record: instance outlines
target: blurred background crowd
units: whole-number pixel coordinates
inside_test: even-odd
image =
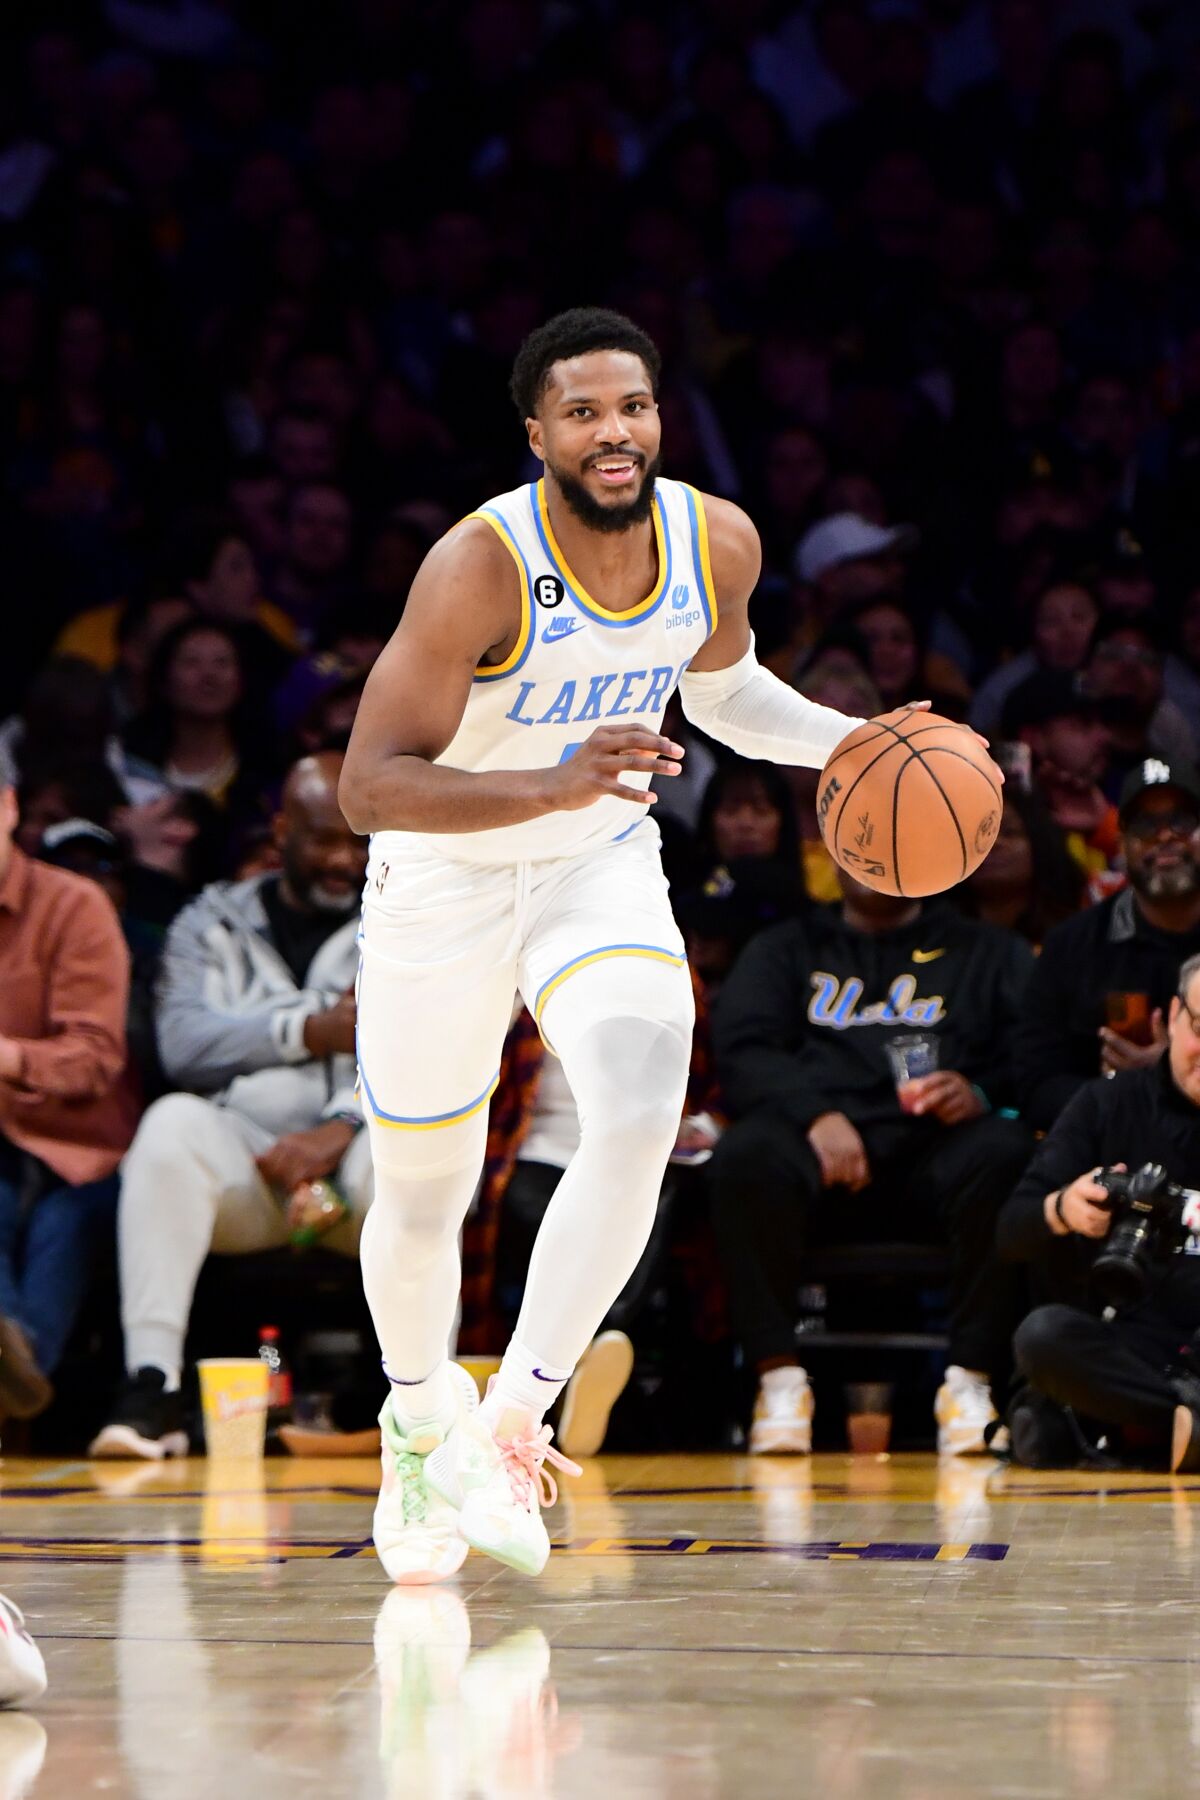
[[[863,715],[919,697],[988,734],[1009,774],[1000,844],[954,905],[1040,947],[1056,925],[1119,897],[1129,877],[1128,807],[1148,758],[1176,772],[1174,830],[1191,887],[1162,927],[1174,968],[1197,945],[1200,712],[1200,18],[1189,0],[711,0],[633,9],[613,0],[345,0],[334,9],[237,0],[9,0],[0,29],[0,399],[6,639],[0,670],[0,745],[14,767],[22,852],[99,878],[118,910],[132,960],[128,1078],[140,1107],[189,1082],[161,1064],[159,955],[173,920],[211,882],[287,870],[284,780],[299,758],[344,748],[365,674],[397,622],[422,555],[458,516],[536,472],[506,390],[513,353],[528,330],[561,306],[596,302],[626,311],[660,343],[665,470],[746,506],[764,539],[764,575],[751,607],[761,659],[808,695]],[[698,977],[711,999],[756,931],[842,897],[815,828],[815,775],[735,762],[676,723],[690,756],[660,807],[668,871]],[[341,924],[354,886],[328,830],[317,855],[342,862],[316,904]],[[293,925],[290,960],[300,983],[316,940]],[[292,900],[321,877],[293,867]]]

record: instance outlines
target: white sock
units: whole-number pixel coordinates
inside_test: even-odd
[[[447,1363],[444,1358],[427,1376],[413,1380],[400,1380],[390,1374],[385,1363],[383,1367],[390,1384],[394,1414],[401,1424],[410,1425],[421,1423],[453,1421],[456,1412],[454,1395],[447,1372]]]
[[[480,1410],[481,1419],[494,1431],[503,1416],[510,1412],[528,1415],[534,1426],[538,1425],[570,1379],[573,1370],[557,1368],[540,1359],[515,1337],[505,1353],[495,1381]]]

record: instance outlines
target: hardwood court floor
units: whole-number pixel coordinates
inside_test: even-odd
[[[331,1800],[584,1797],[588,1800],[710,1800],[735,1795],[847,1800],[960,1800],[973,1795],[1111,1800],[1200,1794],[1200,1482],[1149,1476],[1046,1475],[904,1455],[882,1460],[823,1456],[810,1462],[717,1457],[608,1459],[589,1464],[553,1517],[556,1552],[536,1583],[474,1555],[449,1588],[390,1590],[369,1545],[374,1464],[269,1461],[257,1471],[191,1462],[157,1467],[5,1461],[0,1470],[0,1585],[22,1603],[45,1652],[52,1686],[35,1719],[0,1717],[0,1800],[15,1795],[47,1738],[37,1800],[100,1794],[142,1800]]]

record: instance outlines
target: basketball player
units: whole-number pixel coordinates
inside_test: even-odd
[[[542,1421],[643,1252],[683,1108],[693,1021],[692,990],[659,859],[650,777],[680,773],[682,750],[658,729],[676,686],[689,720],[742,755],[819,768],[858,721],[804,699],[757,664],[746,609],[761,568],[758,533],[737,506],[660,476],[659,353],[635,324],[615,312],[579,308],[552,319],[529,336],[515,360],[511,391],[544,479],[485,503],[434,546],[414,582],[402,621],[366,683],[339,790],[346,820],[372,838],[364,900],[358,1025],[361,1090],[374,1159],[375,1199],[361,1238],[364,1282],[392,1390],[382,1412],[384,1481],[374,1521],[377,1552],[394,1581],[422,1583],[452,1575],[471,1545],[530,1575],[543,1569],[550,1547],[540,1508],[556,1495],[546,1464],[571,1470]],[[581,1145],[551,1201],[534,1247],[517,1332],[479,1409],[446,1356],[460,1283],[458,1234],[483,1162],[487,1116],[516,989],[567,1075],[581,1118]]]

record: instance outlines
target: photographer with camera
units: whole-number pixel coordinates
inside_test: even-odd
[[[1079,1090],[1040,1145],[1025,1175],[1000,1214],[997,1231],[1000,1256],[1029,1264],[1038,1305],[1015,1333],[1014,1358],[1028,1385],[1014,1400],[1009,1416],[1015,1459],[1031,1466],[1068,1466],[1084,1460],[1102,1433],[1127,1461],[1168,1463],[1172,1470],[1200,1470],[1200,1257],[1188,1253],[1200,1206],[1185,1184],[1200,1183],[1200,954],[1184,962],[1168,1012],[1165,1054],[1157,1064],[1094,1080]]]

